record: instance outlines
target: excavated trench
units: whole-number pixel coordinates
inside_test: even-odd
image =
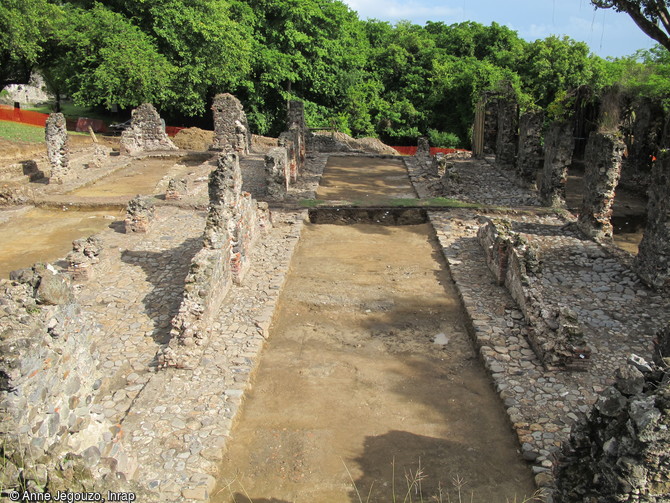
[[[462,309],[432,228],[420,210],[382,208],[347,210],[333,208],[309,212],[313,223],[305,225],[254,381],[228,447],[213,502],[376,502],[403,501],[409,489],[414,501],[442,498],[457,501],[459,488],[465,500],[497,502],[520,501],[535,490],[531,473],[522,459],[503,408],[471,344],[462,315]],[[401,161],[358,158],[330,158],[317,197],[325,200],[335,187],[337,199],[387,198],[385,180],[401,198],[413,191]],[[361,180],[370,177],[375,184],[366,186]]]
[[[136,160],[123,168],[69,193],[68,205],[58,209],[34,208],[22,212],[0,223],[0,233],[4,237],[0,250],[0,278],[7,278],[12,270],[28,267],[37,262],[52,261],[65,256],[72,248],[72,241],[95,234],[110,226],[113,222],[123,219],[126,201],[137,194],[155,194],[160,180],[169,172],[174,177],[182,176],[209,156],[194,154],[180,157],[150,157]]]

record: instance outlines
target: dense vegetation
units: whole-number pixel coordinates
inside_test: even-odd
[[[336,0],[5,0],[0,4],[0,88],[11,82],[26,82],[32,70],[41,70],[54,94],[71,96],[80,105],[133,107],[145,101],[151,101],[167,114],[189,116],[204,115],[214,93],[228,91],[239,97],[245,105],[253,131],[263,134],[276,134],[284,128],[284,108],[287,98],[304,100],[310,126],[334,125],[355,135],[375,135],[393,143],[415,143],[417,135],[428,134],[432,143],[446,146],[467,145],[474,104],[485,90],[494,90],[504,81],[510,83],[524,108],[545,107],[562,98],[568,89],[583,85],[600,88],[617,81],[644,95],[669,96],[670,58],[666,49],[660,49],[609,62],[591,54],[586,44],[566,38],[551,37],[528,43],[512,30],[494,23],[490,27],[471,22],[448,25],[437,21],[420,26],[401,21],[395,25],[375,20],[362,21],[344,4]]]

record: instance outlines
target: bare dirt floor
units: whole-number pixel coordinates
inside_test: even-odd
[[[226,453],[214,502],[376,502],[407,501],[408,480],[421,479],[412,489],[412,501],[437,501],[459,501],[455,484],[461,484],[464,500],[504,503],[534,492],[530,470],[522,460],[502,407],[474,351],[463,324],[460,304],[428,224],[394,227],[360,224],[345,226],[308,224],[303,232],[259,368]]]
[[[391,198],[416,198],[416,193],[409,182],[406,168],[400,159],[342,156],[331,156],[328,160],[321,182],[317,191],[317,199],[333,201],[346,201],[357,205],[372,206],[387,201]]]

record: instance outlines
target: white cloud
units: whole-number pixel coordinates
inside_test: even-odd
[[[431,5],[431,2],[427,1],[375,0],[343,0],[352,9],[358,12],[360,18],[364,19],[369,18],[373,18],[385,20],[398,20],[407,19],[414,22],[424,22],[427,20],[438,21],[442,21],[446,20],[453,21],[461,20],[463,13],[463,8],[454,8],[442,5]]]

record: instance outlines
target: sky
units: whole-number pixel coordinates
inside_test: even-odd
[[[521,37],[529,41],[554,35],[565,35],[588,44],[592,52],[602,57],[619,57],[633,54],[637,50],[652,47],[656,43],[642,32],[627,14],[607,9],[594,10],[589,0],[371,0],[342,0],[358,13],[361,19],[373,18],[394,23],[400,20],[406,20],[422,25],[427,21],[443,21],[446,25],[471,20],[488,26],[494,21],[515,30]]]

